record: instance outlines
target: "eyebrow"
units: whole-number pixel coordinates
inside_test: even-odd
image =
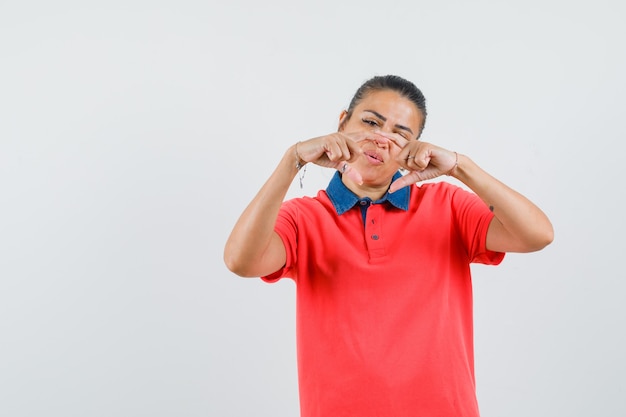
[[[364,110],[365,112],[369,112],[373,114],[377,117],[383,121],[387,121],[387,118],[379,113],[373,110]],[[408,127],[398,124],[396,124],[395,127],[401,130],[403,130],[407,131],[413,135],[414,134],[412,130]]]

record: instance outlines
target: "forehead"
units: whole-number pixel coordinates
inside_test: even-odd
[[[400,124],[411,128],[415,133],[419,132],[422,125],[423,119],[422,113],[412,101],[393,90],[374,90],[365,95],[355,108],[353,112],[375,111],[395,124]]]

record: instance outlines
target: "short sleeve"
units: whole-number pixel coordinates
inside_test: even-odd
[[[467,249],[470,262],[491,265],[498,265],[503,259],[506,253],[487,250],[486,245],[487,232],[494,215],[483,201],[476,195],[457,186],[452,195],[452,208],[455,219],[457,230]]]
[[[283,267],[271,274],[261,277],[262,280],[269,283],[274,283],[284,277],[294,278],[295,271],[293,267],[297,258],[296,250],[297,248],[297,234],[298,228],[297,224],[298,214],[298,209],[295,200],[290,200],[282,203],[277,219],[274,230],[282,240],[286,253],[286,261]]]

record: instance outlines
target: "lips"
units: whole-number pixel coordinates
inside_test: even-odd
[[[364,155],[370,163],[375,164],[383,164],[384,162],[383,158],[377,152],[373,151],[366,151],[365,150]]]

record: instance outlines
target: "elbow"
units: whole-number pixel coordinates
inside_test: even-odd
[[[238,256],[234,251],[229,249],[227,245],[224,251],[223,259],[226,266],[228,270],[237,275],[241,277],[245,277],[245,264],[242,260],[241,256]]]
[[[549,228],[549,229],[546,233],[546,237],[545,244],[544,248],[554,241],[554,229],[551,224]]]
[[[223,260],[225,264],[229,271],[240,277],[248,278],[253,277],[258,277],[259,275],[250,270],[250,263],[246,261],[244,257],[227,249],[224,252]]]
[[[543,244],[542,249],[544,248],[553,242],[554,238],[554,231],[552,226],[550,224],[550,226],[543,236]]]
[[[241,277],[246,277],[245,269],[241,262],[239,262],[234,258],[226,255],[225,254],[224,259],[225,264],[229,271]]]
[[[538,251],[543,249],[552,243],[554,239],[554,230],[551,224],[548,224],[547,226],[541,229],[540,233],[538,233],[533,240],[533,244],[531,245],[530,252],[534,251]]]
[[[536,228],[532,230],[527,230],[526,233],[511,240],[502,247],[498,247],[496,250],[504,252],[529,253],[539,251],[543,249],[553,242],[554,238],[554,232],[551,224],[547,224],[546,227]]]
[[[243,267],[239,264],[235,263],[225,260],[226,267],[227,267],[229,271],[240,277],[251,277],[251,275],[250,274],[246,272],[245,268]]]
[[[229,271],[239,276],[238,272],[240,267],[239,266],[235,259],[234,259],[226,253],[225,252],[223,259],[226,266]]]
[[[553,242],[554,238],[554,229],[552,223],[548,220],[547,219],[547,224],[543,227],[542,240],[542,248],[546,247],[547,246]]]

